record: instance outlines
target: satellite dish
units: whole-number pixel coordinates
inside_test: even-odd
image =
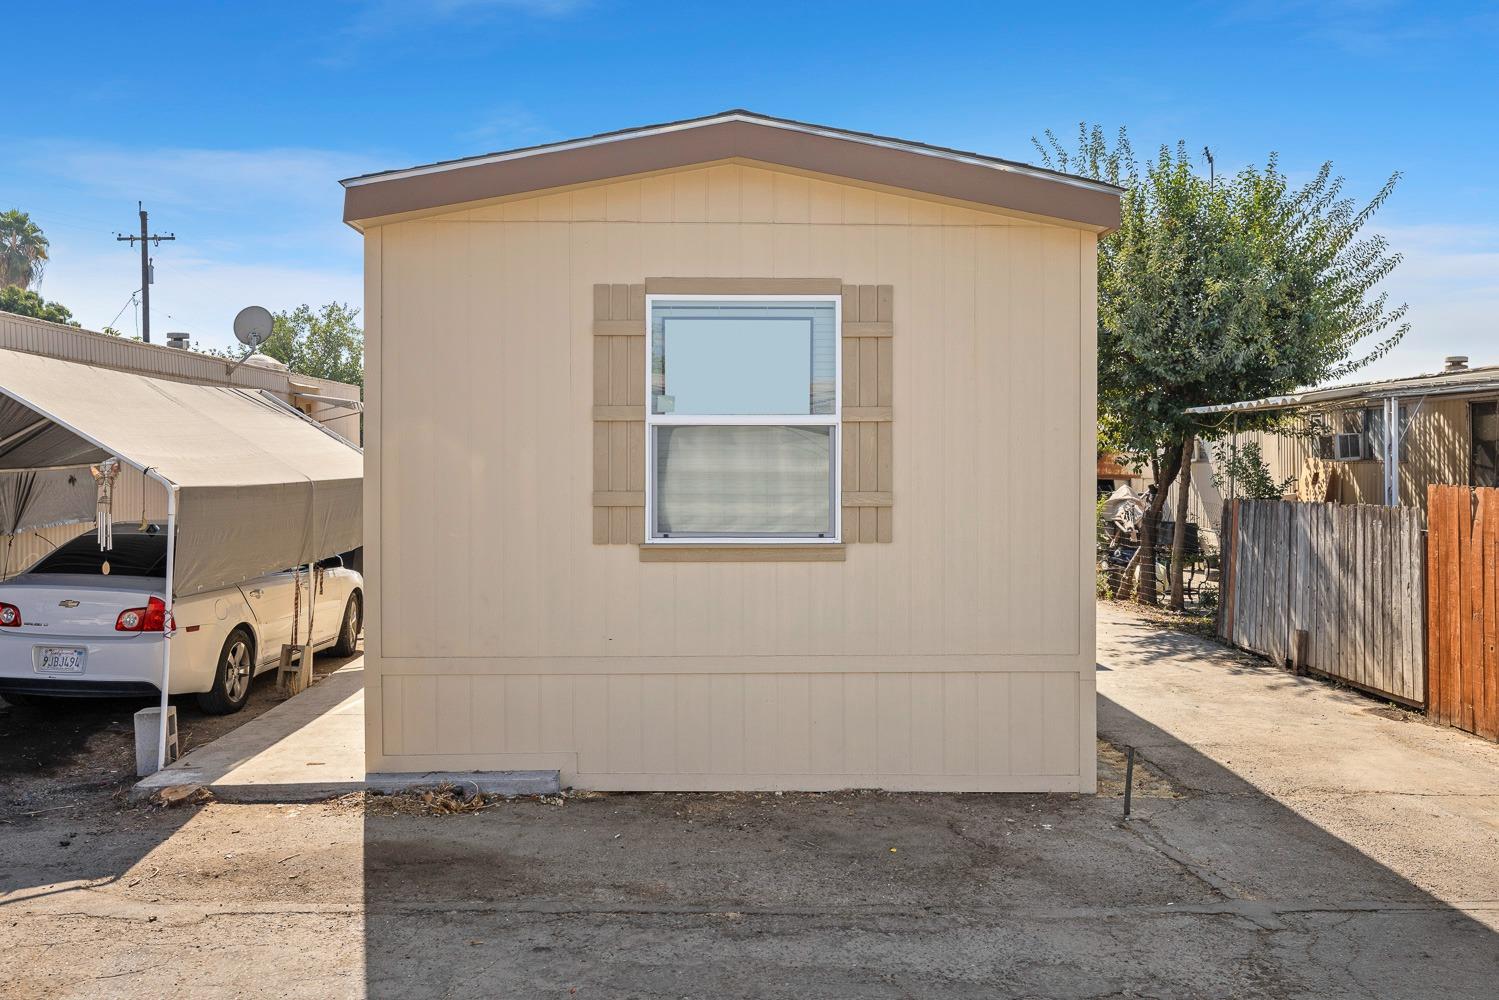
[[[240,310],[233,322],[233,332],[239,342],[247,347],[256,348],[270,336],[273,328],[273,316],[265,307],[252,305]]]

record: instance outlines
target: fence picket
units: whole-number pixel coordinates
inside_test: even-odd
[[[1232,552],[1226,584],[1234,604],[1233,622],[1226,635],[1235,644],[1281,662],[1293,657],[1295,630],[1308,631],[1307,667],[1409,704],[1420,705],[1427,700],[1426,643],[1421,525],[1415,511],[1321,503],[1298,504],[1275,501],[1239,501],[1232,531]],[[1491,693],[1487,687],[1473,689],[1476,704],[1486,705]],[[1495,545],[1499,547],[1499,517],[1495,520]]]
[[[1424,623],[1428,646],[1427,703],[1433,720],[1499,741],[1499,592],[1499,489],[1433,485],[1427,490],[1429,515],[1427,592]]]
[[[1483,588],[1483,669],[1484,685],[1483,714],[1477,732],[1491,740],[1499,740],[1499,493],[1487,492],[1482,495],[1486,501],[1483,505],[1485,513],[1482,530],[1483,545],[1481,562],[1485,572]]]

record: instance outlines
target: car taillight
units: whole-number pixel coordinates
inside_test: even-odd
[[[18,627],[23,624],[20,613],[18,608],[12,605],[0,602],[0,627]]]
[[[119,614],[115,627],[116,631],[133,632],[163,632],[166,621],[166,607],[163,601],[156,597],[150,597],[146,607],[142,608],[127,609]]]

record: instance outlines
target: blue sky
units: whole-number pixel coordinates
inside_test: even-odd
[[[361,298],[360,238],[341,224],[339,177],[737,108],[1032,160],[1030,138],[1048,127],[1067,134],[1083,120],[1130,127],[1138,152],[1183,137],[1194,152],[1210,145],[1223,172],[1277,152],[1294,179],[1332,158],[1354,196],[1369,196],[1396,169],[1405,178],[1375,224],[1407,259],[1387,285],[1393,299],[1409,301],[1412,333],[1371,375],[1430,370],[1449,352],[1499,363],[1499,83],[1499,5],[1473,3],[1319,2],[1112,4],[628,3],[619,0],[266,0],[260,3],[20,4],[5,13],[13,82],[0,161],[0,206],[29,210],[54,242],[42,293],[69,306],[86,326],[133,330],[137,261],[113,233],[135,229],[135,200],[144,198],[155,228],[179,237],[156,252],[153,331],[188,330],[203,344],[227,345],[233,312],[252,301],[272,308]]]

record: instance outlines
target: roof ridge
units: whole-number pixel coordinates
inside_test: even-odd
[[[910,139],[781,117],[740,107],[695,117],[628,127],[544,143],[491,151],[368,173],[341,179],[339,183],[346,187],[410,172],[451,169],[501,158],[511,158],[579,145],[622,140],[632,135],[653,133],[660,130],[698,127],[728,118],[741,117],[776,126],[809,129],[844,137],[854,141],[874,141],[916,150],[967,158],[995,165],[1053,176],[1059,179],[1096,185],[1103,188],[1122,191],[1120,187],[1109,182],[1017,160]]]

